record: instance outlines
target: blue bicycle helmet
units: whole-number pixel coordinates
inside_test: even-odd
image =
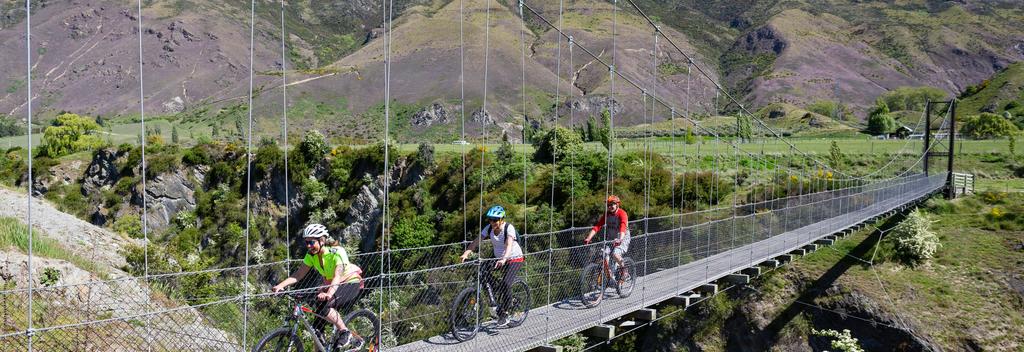
[[[504,218],[506,213],[505,214],[505,209],[501,206],[500,205],[496,205],[496,206],[491,207],[486,214],[486,218],[500,219]]]

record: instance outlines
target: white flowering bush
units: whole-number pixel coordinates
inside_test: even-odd
[[[902,261],[909,264],[914,265],[922,263],[934,257],[937,250],[941,245],[937,236],[930,228],[931,222],[925,214],[918,209],[908,215],[906,219],[896,227],[892,231],[887,240],[892,242],[898,258]]]
[[[850,352],[865,352],[865,350],[859,346],[858,339],[853,337],[852,336],[850,330],[845,329],[841,332],[832,329],[822,330],[811,329],[814,335],[834,338],[831,342],[831,347],[837,351]]]

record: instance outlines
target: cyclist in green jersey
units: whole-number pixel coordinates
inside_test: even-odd
[[[336,326],[339,333],[336,345],[340,347],[350,344],[359,347],[364,342],[359,338],[349,341],[352,335],[346,326],[338,311],[339,308],[346,307],[355,301],[359,294],[362,287],[361,268],[350,262],[346,252],[336,241],[330,238],[325,226],[318,224],[310,224],[303,230],[303,238],[308,251],[303,260],[303,264],[290,276],[272,288],[272,292],[282,292],[284,288],[297,282],[307,274],[312,267],[324,278],[323,284],[317,296],[319,303],[317,307],[317,314],[324,317],[328,322]],[[318,328],[322,327],[322,323],[318,324]]]

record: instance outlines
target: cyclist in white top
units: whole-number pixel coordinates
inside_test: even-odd
[[[481,232],[480,236],[470,243],[466,251],[460,256],[461,262],[465,261],[479,245],[481,239],[490,239],[494,248],[494,257],[498,258],[493,267],[486,265],[483,279],[492,280],[492,285],[495,289],[498,303],[498,326],[506,326],[508,322],[506,309],[508,298],[508,292],[524,262],[523,251],[517,241],[518,236],[514,226],[504,221],[505,211],[502,206],[493,206],[486,214],[489,223]],[[500,280],[494,280],[493,272],[504,268]]]

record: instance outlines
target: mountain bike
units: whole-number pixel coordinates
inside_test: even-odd
[[[632,258],[623,256],[623,268],[618,268],[611,257],[612,245],[605,245],[592,247],[588,256],[591,258],[581,273],[581,301],[588,309],[597,306],[604,298],[606,289],[610,286],[615,288],[620,298],[626,298],[631,294],[635,283],[635,264]]]
[[[450,319],[450,329],[455,338],[461,342],[467,341],[475,337],[481,328],[481,322],[485,321],[484,312],[496,319],[500,313],[505,313],[508,320],[507,327],[515,327],[521,325],[527,318],[532,301],[530,290],[525,281],[520,278],[516,279],[510,287],[507,297],[508,302],[504,312],[497,312],[498,302],[493,288],[498,279],[491,274],[496,270],[489,270],[486,266],[493,266],[494,261],[482,261],[479,266],[480,284],[465,288],[456,297],[453,303]],[[494,309],[481,309],[481,303],[486,304]],[[478,287],[483,288],[483,296],[478,291]]]
[[[365,309],[354,310],[347,315],[343,319],[351,334],[350,343],[338,349],[334,349],[334,344],[339,337],[335,327],[331,325],[329,334],[323,334],[314,327],[311,320],[318,318],[326,319],[315,313],[314,309],[305,304],[316,297],[316,292],[306,292],[304,293],[294,293],[285,295],[293,306],[292,313],[286,318],[283,326],[268,333],[254,346],[253,352],[268,351],[290,351],[301,352],[308,350],[324,352],[357,351],[365,351],[372,352],[380,349],[381,338],[377,335],[381,325],[378,318],[372,311]],[[351,344],[357,339],[363,339],[363,345],[357,348]],[[361,332],[368,335],[361,336],[356,333]]]

